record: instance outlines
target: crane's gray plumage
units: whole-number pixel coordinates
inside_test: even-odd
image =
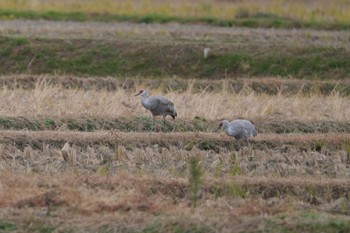
[[[160,96],[150,96],[146,90],[140,90],[138,94],[134,95],[136,96],[140,95],[141,97],[141,103],[143,107],[151,111],[152,115],[152,130],[156,129],[155,128],[155,116],[163,115],[164,126],[165,129],[165,116],[170,115],[174,120],[177,115],[177,112],[173,102],[164,97]]]
[[[237,140],[237,145],[239,151],[240,148],[240,140],[247,140],[251,137],[255,137],[257,134],[255,127],[250,121],[242,119],[238,119],[231,122],[227,120],[223,120],[220,124],[218,130],[219,130],[222,126],[225,131],[227,135],[233,137]]]

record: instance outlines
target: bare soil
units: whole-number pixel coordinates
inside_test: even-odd
[[[52,21],[40,20],[36,21],[28,20],[2,20],[0,24],[0,34],[5,35],[13,35],[38,38],[85,39],[89,38],[108,40],[123,40],[123,39],[139,41],[156,41],[169,44],[174,43],[188,43],[195,44],[199,42],[203,42],[207,44],[225,44],[234,43],[243,46],[255,44],[259,45],[280,47],[283,46],[292,47],[327,46],[332,45],[332,47],[350,49],[348,41],[350,32],[344,30],[336,31],[305,29],[294,29],[296,30],[284,29],[235,28],[228,28],[203,25],[187,25],[175,23],[159,24],[141,24],[122,22],[107,23],[101,22],[78,22]]]
[[[222,133],[184,132],[178,133],[125,133],[116,131],[84,132],[60,131],[0,131],[0,142],[7,143],[15,143],[24,146],[29,145],[33,146],[44,143],[61,146],[67,142],[79,145],[107,144],[112,145],[118,145],[122,142],[133,146],[158,144],[158,146],[166,146],[175,145],[176,147],[183,148],[189,143],[208,143],[208,150],[212,147],[229,145],[227,143],[235,140]],[[279,147],[283,145],[312,146],[314,145],[325,146],[332,148],[341,148],[342,145],[346,145],[350,140],[350,134],[344,133],[314,134],[302,134],[262,134],[250,140],[253,146],[260,148],[265,146],[272,147]]]

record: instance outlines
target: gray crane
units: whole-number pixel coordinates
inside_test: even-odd
[[[240,148],[240,141],[243,140],[247,140],[248,143],[248,138],[253,137],[255,137],[257,134],[255,127],[250,121],[242,119],[237,119],[230,122],[228,120],[224,120],[220,122],[219,127],[216,131],[218,131],[222,126],[225,131],[227,135],[235,138],[237,142],[237,148],[235,149],[239,150]]]
[[[155,116],[159,116],[161,115],[163,116],[164,126],[163,130],[165,130],[165,116],[170,115],[174,120],[177,115],[177,112],[173,102],[164,97],[160,96],[150,96],[146,90],[140,90],[135,96],[141,95],[141,103],[143,107],[151,111],[152,115],[152,130],[155,130]]]

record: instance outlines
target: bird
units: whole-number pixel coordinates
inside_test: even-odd
[[[215,131],[217,131],[222,127],[225,131],[227,135],[235,138],[237,142],[237,151],[239,151],[240,147],[240,141],[243,140],[247,140],[248,144],[248,138],[257,136],[257,132],[255,126],[249,120],[241,119],[237,119],[230,122],[228,120],[224,120],[220,122],[218,129]]]
[[[163,117],[164,126],[163,130],[165,130],[165,116],[170,115],[175,121],[175,117],[177,117],[177,112],[173,102],[166,98],[162,96],[150,96],[148,92],[145,90],[141,90],[134,96],[141,96],[141,103],[143,107],[151,111],[152,115],[152,131],[156,130],[155,129],[155,116],[159,116],[162,115]]]

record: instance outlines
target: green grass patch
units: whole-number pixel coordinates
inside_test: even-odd
[[[225,185],[221,186],[215,186],[211,187],[210,192],[215,195],[216,199],[217,198],[226,196],[234,198],[245,198],[247,197],[249,193],[248,192],[245,188],[240,185],[233,183],[226,183]]]
[[[33,230],[34,232],[43,233],[51,233],[55,231],[56,227],[54,226],[42,224],[37,224],[34,228],[33,226]]]
[[[5,221],[0,220],[0,232],[12,232],[17,230],[17,226],[15,224]]]
[[[189,196],[190,194],[191,204],[194,209],[197,205],[197,202],[199,198],[198,195],[198,191],[199,193],[202,182],[203,171],[200,164],[200,160],[196,157],[194,157],[194,156],[190,158],[189,171],[189,177],[190,191]]]
[[[20,117],[16,118],[6,117],[0,117],[0,129],[5,130],[22,130],[24,129],[33,131],[44,130],[54,130],[62,127],[66,127],[70,130],[88,132],[103,130],[116,130],[126,132],[147,132],[151,131],[152,125],[152,121],[151,117],[137,117],[127,118],[122,117],[114,119],[92,118],[62,119],[41,118],[33,119],[29,119]],[[314,133],[318,132],[325,133],[333,132],[350,133],[350,123],[342,122],[332,122],[328,121],[314,122],[290,122],[280,121],[273,124],[258,124],[257,126],[262,133],[284,133],[288,132],[309,133]],[[217,121],[213,120],[207,120],[198,125],[198,119],[178,119],[174,120],[166,119],[166,132],[172,131],[179,132],[213,132],[213,129],[217,127]],[[185,147],[190,151],[195,146],[203,150],[217,150],[216,142],[202,140],[196,143],[190,141]],[[240,168],[236,165],[235,156],[233,153],[231,172],[233,176],[240,174]],[[313,150],[319,151],[323,148],[327,148],[331,146],[321,142],[316,142],[311,145]],[[163,120],[156,120],[156,128],[163,131]],[[233,151],[236,144],[233,141],[229,146]],[[344,142],[342,145],[347,149],[348,142]]]
[[[328,233],[339,232],[350,232],[350,221],[343,219],[338,219],[331,217],[332,218],[323,219],[319,213],[310,213],[302,215],[303,219],[295,220],[287,224],[277,224],[272,221],[268,221],[268,222],[264,230],[260,231],[252,231],[255,232],[268,232],[275,233],[279,232],[294,233],[303,232],[307,233],[318,232]]]
[[[213,56],[207,61],[203,61],[202,76],[214,76],[225,71],[226,74],[244,74],[254,76],[260,76],[264,75],[273,76],[288,76],[290,75],[301,78],[309,77],[310,78],[315,77],[324,78],[335,77],[331,74],[344,78],[350,76],[350,53],[346,52],[342,49],[326,48],[322,48],[312,47],[314,48],[309,48],[285,51],[280,52],[276,51],[267,52],[264,54],[256,54],[253,52],[248,51],[236,52],[229,52],[217,56]]]
[[[26,232],[45,233],[51,233],[55,231],[57,227],[46,223],[47,222],[43,219],[44,220],[33,219],[32,221],[28,222],[28,224],[27,225],[22,223],[11,223],[7,221],[0,220],[0,233],[4,232]]]
[[[203,46],[199,44],[180,43],[167,45],[149,42],[145,43],[85,40],[33,39],[10,37],[0,37],[0,74],[28,73],[37,74],[54,73],[84,76],[88,75],[99,76],[135,76],[139,75],[156,77],[175,76],[197,78],[219,78],[239,75],[256,76],[278,75],[283,77],[294,76],[300,78],[319,78],[323,79],[336,78],[347,78],[350,74],[350,54],[347,50],[328,47],[290,48],[277,48],[273,50],[266,51],[262,48],[240,48],[239,45],[231,44],[224,48],[217,48],[207,60],[202,57]],[[338,90],[342,88],[347,92],[346,87],[338,86]]]
[[[207,233],[214,232],[211,228],[203,226],[183,226],[179,224],[171,224],[163,225],[157,224],[159,225],[154,224],[146,227],[141,230],[137,231],[131,231],[129,232],[140,233],[158,233],[165,232],[184,233]]]

